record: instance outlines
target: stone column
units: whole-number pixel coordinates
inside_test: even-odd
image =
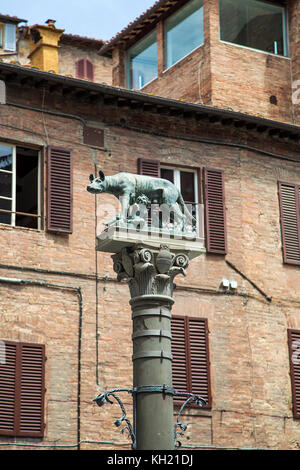
[[[161,246],[159,250],[148,249],[141,245],[137,245],[131,248],[123,248],[121,252],[112,256],[114,263],[114,268],[119,280],[126,279],[129,285],[131,297],[130,304],[132,309],[133,329],[132,339],[133,343],[133,383],[135,402],[134,430],[136,437],[136,450],[173,450],[175,444],[173,414],[172,372],[171,335],[171,311],[173,303],[173,279],[178,274],[186,274],[184,269],[188,266],[189,258],[185,253],[177,254],[171,253],[167,246]]]

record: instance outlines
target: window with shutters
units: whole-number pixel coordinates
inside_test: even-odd
[[[182,193],[185,202],[192,205],[192,213],[196,216],[198,237],[206,241],[206,252],[217,255],[226,255],[227,251],[227,234],[226,217],[225,194],[225,178],[223,170],[208,168],[203,168],[203,173],[198,169],[194,169],[186,167],[168,166],[163,164],[156,160],[139,158],[138,161],[138,173],[145,175],[164,178],[174,183]],[[203,186],[203,205],[201,199],[200,186]]]
[[[44,345],[36,344],[19,343],[8,341],[1,341],[0,380],[0,435],[20,437],[43,437],[44,429],[44,400],[45,386],[44,381],[45,373],[44,369],[45,365],[45,350]]]
[[[278,188],[280,211],[281,229],[282,241],[283,257],[284,263],[298,265],[300,265],[300,185],[282,182],[278,182]]]
[[[76,63],[76,78],[85,79],[92,81],[94,81],[94,64],[88,59],[84,58],[79,60]]]
[[[47,230],[52,232],[59,233],[71,234],[73,230],[73,195],[72,158],[71,151],[67,149],[58,148],[50,146],[47,153],[47,215],[46,219],[47,225]]]
[[[172,352],[173,360],[172,364],[173,386],[177,391],[196,394],[205,399],[207,403],[205,408],[211,408],[211,402],[210,372],[209,359],[208,332],[208,324],[207,319],[184,316],[174,316],[171,321],[172,341]],[[174,404],[182,404],[187,398],[182,398],[174,397]]]
[[[139,174],[166,179],[175,184],[181,193],[190,213],[196,218],[202,218],[199,209],[199,186],[198,171],[191,168],[182,168],[169,166],[161,164],[159,161],[144,159],[139,159],[138,164],[138,170]],[[199,224],[199,227],[203,224]]]
[[[198,173],[196,170],[185,168],[179,168],[169,167],[161,165],[160,172],[160,177],[168,180],[175,184],[175,185],[180,191],[187,206],[194,217],[197,218],[197,210],[199,202],[198,179]]]
[[[38,151],[26,147],[14,146],[0,143],[0,223],[5,224],[36,229],[41,229],[40,179],[40,156]]]
[[[288,330],[288,340],[290,360],[290,371],[292,391],[293,409],[293,415],[295,419],[300,419],[300,330]]]
[[[15,24],[7,23],[0,23],[0,49],[2,49],[5,51],[11,52],[15,52],[16,50],[16,26]]]

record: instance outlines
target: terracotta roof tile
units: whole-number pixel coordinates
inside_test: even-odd
[[[168,9],[174,6],[180,0],[159,0],[154,3],[154,5],[148,9],[141,15],[131,22],[124,28],[118,33],[108,41],[106,41],[102,47],[99,52],[101,54],[109,52],[118,42],[126,40],[127,35],[133,36],[139,33],[144,26],[151,21],[153,15],[153,21],[158,18]]]
[[[104,42],[103,40],[99,39],[91,38],[84,36],[76,35],[67,33],[63,33],[60,39],[60,43],[71,45],[79,45],[92,47],[97,49],[102,46],[103,46]]]
[[[12,22],[16,24],[23,22],[27,22],[27,20],[23,19],[21,19],[15,16],[5,15],[0,13],[0,21],[7,21]]]

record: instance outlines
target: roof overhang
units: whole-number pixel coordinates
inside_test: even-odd
[[[106,42],[103,46],[99,51],[99,55],[108,55],[112,53],[113,48],[121,44],[128,43],[126,42],[131,41],[141,35],[145,30],[147,31],[150,27],[155,25],[161,18],[164,15],[176,6],[186,3],[189,0],[157,0],[154,5],[132,22],[125,28],[110,40]]]
[[[64,33],[60,38],[60,44],[68,45],[77,47],[90,48],[98,50],[104,43],[104,41],[99,39],[90,38],[83,36],[76,35]]]
[[[276,136],[280,138],[287,138],[297,142],[300,138],[300,126],[294,125],[237,112],[231,110],[212,107],[181,101],[165,98],[136,91],[128,90],[64,76],[16,65],[0,63],[0,79],[9,84],[25,85],[35,87],[33,88],[47,87],[50,93],[61,91],[63,95],[73,96],[77,99],[81,96],[85,96],[97,99],[101,98],[105,104],[115,105],[121,108],[127,106],[132,109],[142,107],[145,112],[151,112],[173,116],[193,117],[200,121],[220,124],[224,126],[232,126],[236,128],[256,131],[260,134],[265,132],[272,136]]]
[[[18,24],[22,22],[27,22],[28,20],[17,18],[19,17],[13,16],[0,14],[0,21],[3,22],[9,23]]]
[[[157,22],[163,19],[168,15],[188,2],[190,0],[159,0],[154,3],[154,5],[147,10],[112,38],[104,43],[98,53],[101,55],[111,55],[114,48],[122,45],[128,47],[132,43],[136,41],[154,27]],[[289,0],[273,0],[276,2],[283,5],[287,5]]]

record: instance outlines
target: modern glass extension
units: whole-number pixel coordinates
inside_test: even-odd
[[[127,86],[132,89],[140,89],[152,80],[157,77],[157,50],[156,31],[154,31],[134,45],[128,50],[127,59]]]
[[[259,0],[219,0],[221,40],[278,55],[287,56],[286,9],[277,3],[268,2]]]
[[[165,24],[166,59],[166,68],[171,66],[187,55],[204,42],[203,23],[203,0],[193,0],[168,18]]]

